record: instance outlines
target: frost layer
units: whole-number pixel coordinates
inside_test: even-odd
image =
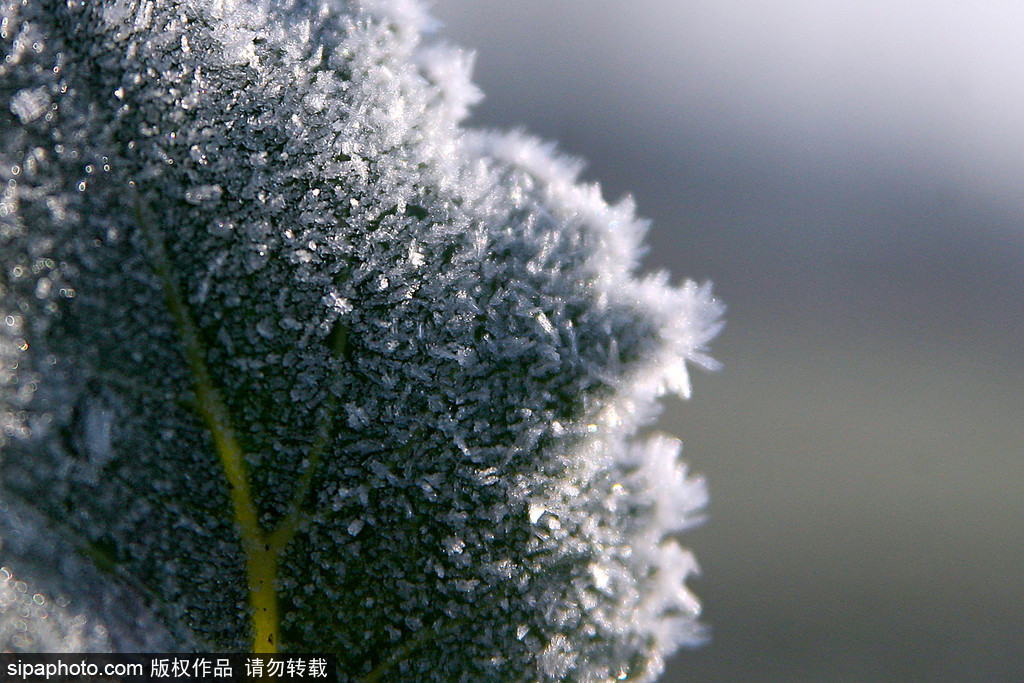
[[[687,478],[673,439],[636,440],[665,391],[689,394],[685,362],[712,363],[701,350],[718,329],[719,308],[707,287],[634,276],[643,226],[628,203],[608,206],[595,187],[577,184],[575,167],[529,137],[467,131],[459,123],[478,96],[468,77],[470,59],[457,49],[419,43],[429,20],[415,1],[191,0],[187,2],[6,0],[0,7],[0,176],[0,515],[0,637],[4,648],[159,649],[244,650],[253,646],[252,532],[288,531],[272,575],[281,607],[274,648],[340,653],[343,677],[417,681],[651,680],[676,646],[696,639],[698,604],[683,585],[695,562],[672,538],[705,502],[702,481]],[[22,584],[57,606],[11,635]],[[235,440],[254,522],[247,528],[224,455],[227,435]]]

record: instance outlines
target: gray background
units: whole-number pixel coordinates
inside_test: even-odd
[[[1024,6],[1018,2],[927,0],[631,0],[435,0],[441,36],[477,52],[475,80],[487,95],[472,117],[475,124],[506,128],[520,125],[589,161],[585,178],[599,181],[610,201],[630,192],[652,224],[646,266],[713,283],[729,308],[727,328],[711,347],[725,371],[696,375],[693,400],[668,404],[662,427],[684,439],[686,460],[711,483],[710,522],[686,536],[705,573],[692,583],[714,637],[708,646],[675,656],[663,681],[805,681],[1024,680],[1024,366],[1021,362],[1024,296]]]

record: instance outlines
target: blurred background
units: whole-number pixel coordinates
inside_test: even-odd
[[[434,0],[443,38],[477,52],[475,80],[487,96],[471,118],[476,126],[524,127],[588,161],[585,179],[599,181],[609,201],[630,193],[652,225],[646,267],[713,283],[728,308],[728,326],[711,347],[726,369],[696,376],[693,400],[668,404],[662,428],[681,437],[692,470],[708,478],[712,496],[709,522],[684,538],[702,564],[703,576],[692,582],[712,632],[710,645],[676,655],[663,681],[1024,681],[1024,9],[1020,2],[928,0],[619,0]]]

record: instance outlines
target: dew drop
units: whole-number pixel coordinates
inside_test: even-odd
[[[185,191],[185,201],[193,205],[214,204],[219,202],[223,193],[221,186],[216,184],[207,184],[192,187]]]

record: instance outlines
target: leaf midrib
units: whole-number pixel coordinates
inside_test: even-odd
[[[267,532],[260,526],[246,462],[246,454],[237,436],[230,413],[213,380],[206,363],[206,353],[186,301],[174,276],[162,234],[153,221],[147,220],[141,198],[136,190],[136,216],[151,255],[154,272],[161,282],[168,307],[181,340],[196,399],[195,411],[211,434],[215,451],[228,484],[233,520],[238,526],[246,567],[248,601],[251,613],[252,649],[253,653],[276,653],[280,642],[280,620],[276,582],[282,553],[294,536],[300,521],[300,505],[310,488],[312,477],[328,441],[328,430],[322,426],[311,454],[309,465],[300,478],[287,513],[274,530]]]

